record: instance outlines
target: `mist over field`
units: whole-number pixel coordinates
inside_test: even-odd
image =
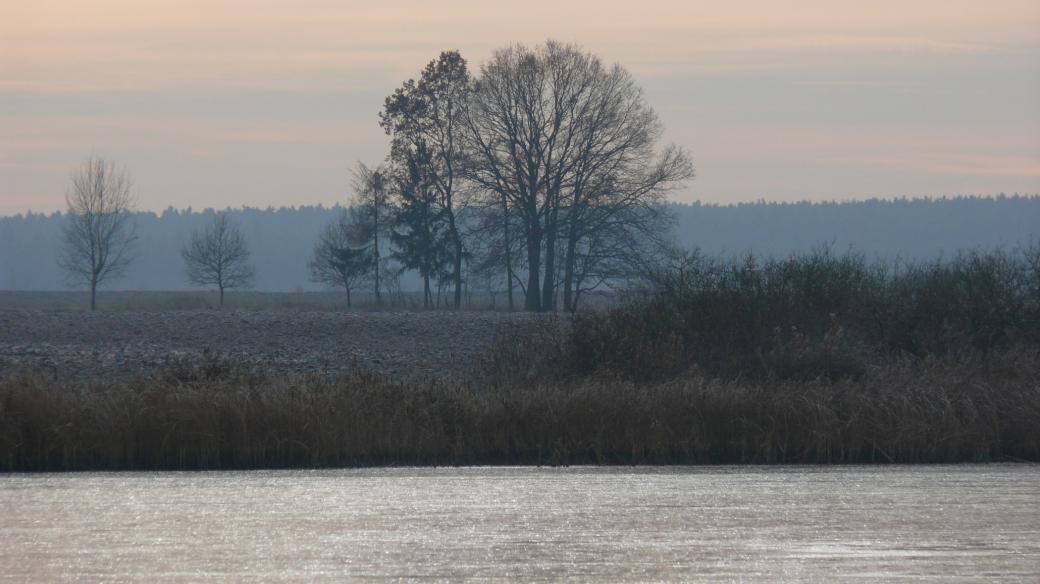
[[[675,214],[674,239],[684,247],[697,247],[709,254],[731,255],[752,252],[759,256],[781,257],[829,243],[839,253],[851,249],[873,258],[935,259],[964,250],[988,250],[1026,245],[1040,237],[1040,196],[1003,196],[881,200],[821,203],[789,203],[759,202],[731,205],[668,203],[668,208]],[[252,251],[256,270],[256,289],[260,291],[322,290],[322,285],[311,282],[307,263],[322,228],[335,219],[343,208],[320,205],[261,209],[247,208],[226,211],[240,226]],[[214,215],[214,210],[169,209],[160,213],[140,212],[134,218],[140,238],[136,256],[125,278],[113,281],[108,290],[186,290],[194,288],[186,281],[180,250],[192,233]],[[56,259],[60,244],[63,215],[31,213],[0,218],[0,290],[68,290]],[[402,289],[415,290],[420,286],[416,273],[407,271],[402,277]]]

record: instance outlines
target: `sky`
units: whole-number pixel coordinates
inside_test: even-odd
[[[141,209],[335,204],[347,202],[355,163],[378,163],[387,153],[387,139],[377,122],[383,99],[443,50],[459,49],[475,73],[495,49],[513,43],[535,45],[551,38],[576,44],[632,72],[666,127],[665,139],[690,151],[698,177],[673,196],[676,200],[727,203],[754,200],[838,200],[967,194],[1040,193],[1040,3],[1035,0],[951,0],[631,1],[294,1],[94,1],[0,0],[0,215],[62,210],[70,172],[92,154],[110,158],[130,170]]]

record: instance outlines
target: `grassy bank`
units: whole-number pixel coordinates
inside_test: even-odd
[[[588,379],[536,385],[402,384],[364,375],[341,378],[263,374],[218,361],[170,365],[152,375],[116,382],[62,384],[31,373],[0,380],[0,469],[26,471],[97,469],[210,469],[384,465],[538,464],[833,463],[945,462],[1040,459],[1040,354],[1018,348],[985,355],[975,351],[941,357],[900,357],[873,364],[861,376],[838,379],[818,378],[810,381],[726,380],[695,373],[652,384]]]

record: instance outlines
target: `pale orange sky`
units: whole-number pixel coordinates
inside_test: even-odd
[[[356,160],[376,162],[385,154],[386,140],[376,121],[383,98],[443,49],[459,49],[476,71],[493,49],[513,41],[532,45],[550,37],[578,44],[633,71],[668,128],[668,139],[691,150],[699,176],[677,199],[712,201],[826,199],[1040,191],[1040,3],[1034,1],[974,1],[614,2],[192,2],[61,2],[0,0],[0,215],[61,209],[69,171],[90,154],[102,154],[125,164],[134,175],[142,208],[342,203],[348,195],[349,169]]]

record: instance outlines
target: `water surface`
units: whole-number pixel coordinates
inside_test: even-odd
[[[15,581],[70,579],[118,581],[331,580],[373,578],[508,578],[513,579],[771,581],[781,580],[1040,581],[1040,464],[870,467],[474,468],[182,473],[96,473],[0,475],[0,579]]]

